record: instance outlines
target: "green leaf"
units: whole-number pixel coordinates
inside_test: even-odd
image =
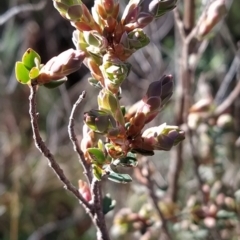
[[[116,204],[116,201],[111,198],[110,194],[106,194],[106,197],[105,195],[102,201],[102,206],[104,215],[111,211],[112,210],[113,210]]]
[[[233,212],[232,212],[224,210],[219,210],[217,213],[217,218],[222,218],[226,219],[235,217],[237,215]]]
[[[121,183],[127,183],[132,182],[132,178],[127,174],[122,174],[111,171],[108,176],[108,179],[114,182]]]
[[[22,62],[16,62],[15,68],[15,72],[17,81],[23,84],[27,84],[30,80],[29,75],[29,71],[24,65]]]
[[[98,180],[101,180],[102,174],[102,169],[96,165],[94,164],[93,163],[92,168],[94,177]]]
[[[36,53],[33,49],[29,48],[24,54],[22,58],[22,62],[28,70],[30,70],[34,67],[36,66],[35,59],[36,57],[38,61],[41,62],[41,59],[37,52]]]
[[[125,158],[121,158],[114,160],[113,164],[117,166],[118,165],[125,167],[136,167],[138,163],[137,158],[136,160],[136,155],[133,153],[129,152]]]
[[[30,79],[34,79],[38,77],[39,75],[39,69],[37,67],[33,67],[30,71],[29,73],[29,77]]]
[[[105,147],[103,142],[100,138],[98,141],[98,149],[99,149],[104,152],[105,151]]]
[[[93,78],[88,78],[88,80],[89,84],[96,88],[100,89],[104,88],[100,85],[102,84],[97,80]]]
[[[61,85],[67,81],[67,77],[65,77],[63,78],[58,80],[54,80],[48,83],[43,84],[44,87],[51,89],[59,87]]]
[[[98,148],[89,148],[88,147],[87,152],[90,154],[91,158],[99,164],[103,164],[104,163],[106,158],[102,150]]]

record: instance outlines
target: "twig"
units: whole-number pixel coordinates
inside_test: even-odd
[[[214,112],[214,116],[218,116],[224,112],[228,107],[230,107],[239,95],[240,93],[240,80],[238,80],[238,82],[234,89],[224,101],[218,106]]]
[[[77,152],[79,159],[80,162],[83,167],[85,173],[88,179],[89,183],[90,184],[92,180],[92,175],[90,169],[90,167],[86,161],[84,157],[84,154],[81,149],[78,142],[74,129],[74,117],[76,110],[76,109],[85,97],[86,93],[84,90],[80,96],[73,106],[69,119],[69,123],[68,128],[69,137],[72,142],[74,150],[75,151]]]
[[[0,16],[0,26],[6,23],[9,19],[22,12],[31,11],[37,11],[42,10],[45,6],[47,2],[48,1],[41,1],[41,2],[34,4],[30,4],[30,3],[19,6],[17,6],[13,7]]]
[[[192,83],[193,73],[191,68],[189,64],[189,55],[193,52],[189,42],[193,39],[188,37],[192,32],[191,26],[193,28],[194,24],[194,20],[195,16],[191,16],[195,14],[194,9],[192,9],[195,5],[194,0],[191,4],[188,0],[184,0],[184,16],[186,15],[184,22],[180,19],[178,9],[174,13],[176,26],[181,37],[181,60],[180,67],[181,65],[180,76],[177,85],[177,89],[178,95],[176,100],[175,113],[175,123],[179,126],[187,122],[188,113],[191,103],[191,97]],[[180,144],[172,151],[173,153],[169,170],[168,177],[169,182],[168,195],[172,201],[177,201],[178,185],[178,181],[183,163],[182,152],[183,154],[183,148],[181,144]],[[187,23],[187,26],[183,25]],[[186,34],[190,32],[190,34]]]
[[[35,144],[38,149],[48,160],[49,165],[64,185],[64,187],[72,193],[80,202],[84,207],[86,211],[86,212],[90,212],[91,208],[92,208],[90,205],[83,197],[79,192],[77,188],[71,184],[71,183],[67,178],[57,162],[55,161],[54,157],[43,141],[41,137],[39,132],[39,128],[37,120],[36,102],[36,98],[37,86],[34,82],[30,85],[29,107],[29,112],[31,120],[31,124],[33,132],[33,138],[35,142]]]
[[[92,177],[91,169],[84,157],[84,154],[81,149],[78,143],[74,129],[74,117],[76,110],[76,109],[85,97],[86,93],[84,90],[73,106],[70,116],[69,120],[68,131],[70,139],[72,142],[74,150],[78,153],[79,160],[82,165],[84,169],[84,172],[86,175],[90,185],[91,185],[91,192],[92,198],[91,207],[94,213],[92,219],[94,223],[97,228],[97,239],[100,240],[110,240],[108,233],[102,208],[101,186],[99,181]]]
[[[240,64],[240,50],[238,50],[232,63],[228,71],[223,80],[217,93],[214,102],[215,100],[216,105],[219,105],[223,100],[225,96],[229,86],[235,75],[239,68]]]
[[[144,165],[145,165],[144,167],[143,174],[147,181],[147,183],[146,185],[149,191],[149,194],[156,210],[159,217],[162,223],[162,229],[165,236],[168,240],[170,240],[172,239],[168,230],[167,223],[166,219],[165,219],[163,214],[161,210],[158,205],[158,199],[156,195],[155,194],[154,187],[155,183],[152,178],[152,174],[150,174],[150,168],[149,164],[150,164],[148,160],[146,158]]]
[[[181,20],[179,12],[177,8],[176,8],[173,10],[174,14],[175,26],[176,26],[180,35],[182,41],[183,40],[184,40],[186,36],[185,32],[184,31],[184,26],[182,20]]]
[[[91,192],[93,197],[92,202],[92,207],[93,207],[95,211],[95,215],[93,220],[97,228],[97,239],[100,240],[110,240],[110,238],[107,229],[105,219],[102,208],[102,199],[100,191],[101,191],[101,186],[99,181],[95,178],[93,178],[91,185]]]
[[[186,32],[188,33],[194,28],[195,22],[195,1],[191,0],[185,0],[184,3],[184,7],[183,24]],[[191,11],[188,10],[191,9]]]
[[[200,175],[199,171],[200,161],[198,153],[195,145],[193,141],[193,132],[192,130],[188,128],[187,133],[188,133],[189,139],[191,150],[192,156],[194,163],[194,170],[197,180],[198,180],[199,188],[202,194],[202,199],[204,204],[208,203],[204,193],[203,189],[203,185],[204,183]]]

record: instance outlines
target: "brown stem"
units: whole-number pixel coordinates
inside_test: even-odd
[[[101,186],[101,184],[97,179],[93,178],[91,185],[91,192],[93,197],[92,202],[92,207],[94,208],[95,214],[93,219],[94,223],[97,228],[97,240],[110,240],[110,239],[107,228],[105,218],[103,211],[102,205]]]
[[[171,152],[171,161],[168,173],[168,186],[169,184],[168,191],[168,196],[171,200],[175,202],[177,200],[178,186],[178,181],[180,174],[181,169],[183,160],[182,157],[183,148],[182,144],[180,144],[174,148]]]
[[[154,188],[155,183],[152,178],[152,174],[150,174],[150,168],[149,164],[150,164],[148,160],[146,159],[144,166],[145,170],[144,171],[143,170],[144,174],[145,179],[146,177],[147,183],[146,185],[149,191],[149,194],[156,210],[159,217],[162,223],[162,229],[165,236],[164,235],[164,239],[169,240],[171,240],[172,239],[168,230],[167,223],[167,222],[158,204],[158,199],[155,193]]]
[[[48,159],[49,165],[64,185],[64,187],[74,195],[79,201],[83,206],[92,219],[97,229],[97,240],[110,240],[107,229],[104,216],[102,209],[102,201],[100,192],[101,190],[100,186],[100,182],[94,179],[92,181],[92,177],[89,166],[85,164],[84,156],[77,142],[76,136],[74,130],[74,115],[76,108],[84,97],[85,93],[84,91],[77,101],[74,105],[71,113],[69,127],[69,133],[70,137],[83,165],[86,170],[87,177],[89,177],[91,181],[91,185],[93,200],[91,204],[85,200],[76,187],[72,185],[65,175],[63,171],[55,160],[54,157],[43,141],[40,135],[39,130],[37,119],[36,102],[37,85],[33,82],[30,86],[29,107],[29,112],[31,120],[31,124],[33,132],[33,136],[36,146],[43,155]]]
[[[189,56],[191,52],[190,45],[192,39],[189,39],[188,37],[194,27],[195,21],[195,0],[184,0],[184,21],[181,20],[177,9],[175,11],[175,20],[176,26],[180,35],[181,41],[180,45],[182,45],[181,47],[180,60],[181,64],[179,80],[177,84],[178,90],[177,88],[178,95],[176,100],[176,104],[175,113],[176,113],[175,120],[176,124],[180,126],[181,125],[187,122],[188,113],[191,103],[191,92],[192,80],[193,74],[188,62],[189,60]],[[178,181],[182,167],[183,163],[183,148],[181,144],[175,148],[172,152],[171,162],[168,175],[169,186],[168,191],[169,196],[172,201],[176,201],[178,192]]]
[[[39,132],[39,128],[37,120],[36,99],[37,85],[33,82],[30,86],[29,107],[29,112],[31,120],[31,124],[33,132],[33,138],[35,142],[35,144],[38,149],[48,160],[49,165],[60,180],[64,185],[64,187],[74,195],[80,202],[84,207],[87,212],[89,212],[92,208],[89,203],[85,200],[76,187],[72,185],[72,184],[67,178],[57,162],[56,161],[50,151],[45,144],[42,139]]]
[[[204,183],[200,175],[199,171],[200,161],[198,153],[195,145],[193,139],[194,136],[192,135],[194,134],[192,130],[188,128],[188,131],[187,129],[190,144],[192,157],[193,157],[194,165],[194,171],[198,182],[199,188],[202,194],[202,199],[204,204],[207,204],[207,200],[205,196],[205,194],[203,190],[203,185]]]
[[[238,82],[234,89],[224,101],[218,106],[214,112],[214,115],[218,116],[223,113],[226,109],[230,107],[239,95],[240,93],[240,80],[238,80]]]
[[[193,0],[184,0],[184,9],[183,22],[185,30],[187,34],[190,33],[190,32],[193,28],[195,24],[195,1]]]
[[[77,153],[79,158],[79,160],[83,167],[86,175],[91,186],[91,194],[93,199],[92,200],[91,206],[93,210],[94,213],[92,218],[95,225],[97,229],[97,239],[100,240],[110,240],[106,225],[105,219],[102,208],[102,204],[101,185],[99,181],[92,177],[91,166],[85,161],[84,154],[81,149],[78,143],[74,129],[74,117],[76,110],[76,109],[83,99],[84,99],[85,95],[85,91],[84,90],[73,106],[72,110],[70,115],[68,128],[69,136],[72,142],[74,149]]]
[[[80,96],[73,106],[69,119],[68,131],[70,140],[71,140],[73,145],[74,151],[76,151],[78,155],[79,160],[82,166],[83,166],[84,172],[86,175],[90,184],[92,180],[92,176],[89,164],[86,161],[84,157],[84,154],[81,149],[78,142],[74,129],[74,117],[76,110],[76,109],[85,97],[86,94],[84,90]]]

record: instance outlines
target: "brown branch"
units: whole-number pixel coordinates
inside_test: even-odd
[[[205,196],[205,194],[203,190],[203,185],[204,183],[201,177],[199,172],[200,160],[196,147],[193,141],[193,132],[189,127],[187,131],[188,135],[190,144],[191,152],[194,164],[194,170],[198,183],[200,191],[201,191],[203,203],[206,204],[207,204],[207,200]]]
[[[170,240],[172,239],[168,230],[167,223],[166,219],[165,219],[163,214],[158,204],[158,199],[155,193],[154,188],[155,183],[152,178],[152,174],[150,172],[150,162],[146,159],[145,159],[142,173],[145,173],[142,175],[146,178],[147,182],[146,185],[149,191],[149,196],[150,194],[151,199],[159,217],[162,223],[162,229],[164,234],[165,239]]]
[[[77,152],[79,160],[84,170],[84,175],[85,173],[87,177],[90,185],[92,179],[92,175],[91,173],[89,164],[87,163],[85,159],[84,154],[81,149],[78,142],[74,129],[74,117],[76,110],[76,109],[85,97],[86,93],[84,90],[80,96],[73,106],[69,119],[69,123],[68,128],[69,137],[72,142],[74,150],[75,151]]]
[[[73,107],[70,117],[68,129],[69,131],[69,135],[74,147],[74,149],[78,154],[81,162],[86,172],[88,179],[91,183],[91,192],[93,199],[92,203],[87,202],[79,192],[77,188],[71,184],[69,180],[65,176],[63,171],[55,160],[54,157],[43,141],[40,135],[39,130],[37,119],[36,105],[36,101],[37,85],[33,82],[30,87],[29,106],[29,111],[35,144],[41,153],[47,158],[49,162],[49,166],[53,169],[54,172],[62,182],[65,188],[73,194],[79,201],[83,206],[92,219],[97,229],[97,240],[110,240],[107,229],[103,212],[102,207],[102,200],[100,192],[101,190],[100,182],[95,179],[92,180],[92,174],[91,176],[90,166],[86,164],[83,153],[78,145],[76,136],[74,130],[74,117],[75,111],[77,107],[81,102],[85,96],[85,91],[81,94],[76,102]]]
[[[186,33],[188,33],[194,28],[195,22],[195,1],[193,0],[185,0],[184,3],[184,10],[183,23]]]
[[[228,91],[229,86],[234,78],[234,77],[240,66],[240,51],[239,49],[236,53],[231,65],[227,73],[222,81],[217,93],[214,100],[217,105],[219,105],[223,100],[225,96],[227,91]]]
[[[108,233],[104,215],[103,212],[102,204],[101,187],[100,181],[99,181],[95,178],[94,177],[91,184],[91,188],[92,200],[91,204],[94,209],[95,213],[93,220],[95,225],[96,225],[98,231],[97,232],[97,239],[100,240],[110,240],[109,234]]]
[[[64,189],[65,188],[73,194],[79,201],[83,206],[85,208],[86,212],[90,212],[91,208],[92,208],[90,204],[85,200],[76,187],[72,185],[72,183],[68,180],[63,171],[55,160],[54,157],[43,141],[40,135],[39,130],[37,119],[36,101],[37,85],[33,82],[30,86],[29,107],[29,111],[33,133],[33,138],[35,142],[35,144],[38,149],[48,160],[49,165],[60,180],[64,185]]]
[[[180,16],[179,12],[177,8],[176,7],[173,11],[174,15],[175,25],[176,26],[179,33],[182,41],[185,39],[186,35],[184,30],[184,26]]]
[[[240,94],[240,80],[238,80],[238,82],[235,87],[234,89],[224,101],[218,106],[214,112],[214,116],[218,116],[222,114],[227,108],[229,108]]]
[[[179,126],[187,122],[188,113],[191,105],[191,96],[193,73],[191,67],[189,64],[189,55],[191,54],[192,50],[190,45],[190,41],[188,33],[191,32],[194,26],[195,12],[195,1],[184,0],[184,21],[182,21],[177,10],[176,9],[174,13],[176,26],[181,37],[181,52],[180,61],[181,59],[180,68],[180,76],[178,80],[177,87],[178,95],[176,100],[175,113],[175,123]],[[175,202],[177,200],[178,188],[178,181],[182,167],[183,163],[183,147],[180,143],[176,148],[172,150],[173,156],[172,154],[170,169],[169,167],[168,179],[169,183],[168,194],[171,200]]]

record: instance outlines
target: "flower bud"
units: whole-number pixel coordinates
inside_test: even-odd
[[[120,45],[121,44],[127,49],[133,50],[131,51],[134,52],[139,49],[142,48],[147,45],[150,41],[146,34],[144,33],[142,29],[138,28],[139,29],[135,29],[127,34],[126,31],[122,36],[122,37],[120,41]]]
[[[217,120],[216,125],[220,128],[225,130],[230,129],[231,129],[231,128],[233,125],[233,118],[231,114],[225,113],[221,115],[220,115]]]
[[[106,52],[107,46],[108,43],[106,38],[99,34],[97,31],[93,30],[94,31],[85,31],[82,33],[86,44],[88,45],[86,48],[87,51],[94,54],[101,55]]]
[[[84,116],[84,121],[90,129],[91,129],[96,132],[101,133],[103,134],[108,132],[111,129],[115,127],[116,127],[116,123],[114,119],[108,112],[101,110],[92,110],[90,111],[85,113]]]
[[[105,144],[106,149],[108,153],[111,158],[116,159],[120,158],[124,156],[124,153],[121,147],[117,145],[111,144]]]
[[[212,99],[208,98],[203,98],[205,99],[202,99],[196,102],[189,110],[190,113],[199,113],[208,112],[213,108],[212,103],[213,102]]]
[[[87,58],[86,64],[88,67],[91,73],[91,74],[93,77],[94,78],[99,81],[100,81],[101,85],[104,85],[104,81],[101,70],[100,70],[99,66],[94,59],[90,58]]]
[[[103,63],[100,67],[100,68],[105,79],[105,84],[108,89],[113,92],[116,93],[119,91],[119,88],[122,82],[125,80],[129,73],[130,69],[130,65],[127,63],[125,63],[120,60],[111,54],[107,53],[109,54],[105,54],[103,58]]]
[[[136,0],[131,0],[126,7],[122,17],[122,22],[125,26],[127,31],[131,31],[137,28],[143,28],[149,24],[155,18],[161,17],[163,15],[169,11],[175,8],[177,0],[166,0],[162,1],[158,0],[142,0],[144,1]]]
[[[143,10],[147,12],[148,11],[156,18],[160,17],[169,11],[173,10],[176,6],[177,0],[166,0],[162,1],[156,0],[149,1],[151,0],[144,0],[142,4]]]
[[[121,21],[127,31],[129,32],[137,28],[143,28],[149,24],[154,18],[149,12],[142,12],[140,6],[138,5],[140,5],[142,1],[138,0],[130,0],[123,13]]]
[[[100,109],[106,111],[113,116],[116,121],[121,125],[124,126],[124,120],[120,105],[118,99],[109,91],[105,89],[103,89],[99,92],[98,99],[98,104]]]
[[[134,137],[135,136],[139,134],[142,130],[145,125],[145,117],[144,113],[140,112],[139,112],[135,114],[135,116],[130,119],[130,125],[127,131],[128,136]]]
[[[111,31],[109,32],[113,32],[117,22],[117,19],[119,11],[119,5],[118,1],[112,0],[96,0],[92,9],[92,14],[95,21],[99,24],[102,29],[107,29]]]
[[[73,14],[73,18],[76,18],[77,14],[79,19],[80,18],[82,14],[81,1],[82,0],[73,0],[75,1],[67,0],[53,0],[53,4],[54,6],[59,12],[63,17],[69,20],[71,20],[71,13]],[[70,16],[68,15],[68,11],[70,8]]]
[[[198,34],[198,38],[200,38],[200,39],[206,36],[213,28],[225,15],[227,11],[225,3],[225,0],[217,0],[213,2],[212,2],[207,11],[207,12],[203,18],[199,25]]]
[[[169,126],[165,123],[157,127],[153,127],[148,129],[144,131],[142,135],[144,142],[151,144],[155,150],[163,150],[168,151],[174,146],[181,142],[181,141],[185,139],[185,133],[176,126]]]
[[[89,187],[87,183],[85,181],[79,180],[78,183],[79,188],[79,192],[87,202],[90,202],[92,198],[91,196],[91,192]]]
[[[81,143],[81,150],[83,151],[86,162],[90,164],[91,162],[91,156],[88,154],[87,149],[89,148],[96,147],[98,142],[99,138],[98,134],[92,130],[85,124],[83,126],[83,132],[82,130],[83,137]]]
[[[63,78],[67,75],[71,74],[79,69],[85,57],[85,53],[79,50],[76,50],[70,49],[68,50],[63,52],[57,56],[51,59],[41,68],[40,73],[37,79],[38,83],[40,84],[44,84],[49,82],[53,80],[57,80]]]
[[[85,4],[80,0],[53,0],[54,7],[57,9],[62,16],[63,17],[72,22],[73,25],[78,29],[82,31],[86,31],[95,30],[101,32],[100,28],[93,18]]]
[[[168,76],[164,75],[159,81],[152,82],[149,86],[149,87],[146,94],[139,105],[138,112],[142,112],[146,115],[145,124],[153,120],[158,114],[161,109],[164,105],[170,98],[172,96],[173,90],[173,82],[172,77],[173,76],[169,75]]]

